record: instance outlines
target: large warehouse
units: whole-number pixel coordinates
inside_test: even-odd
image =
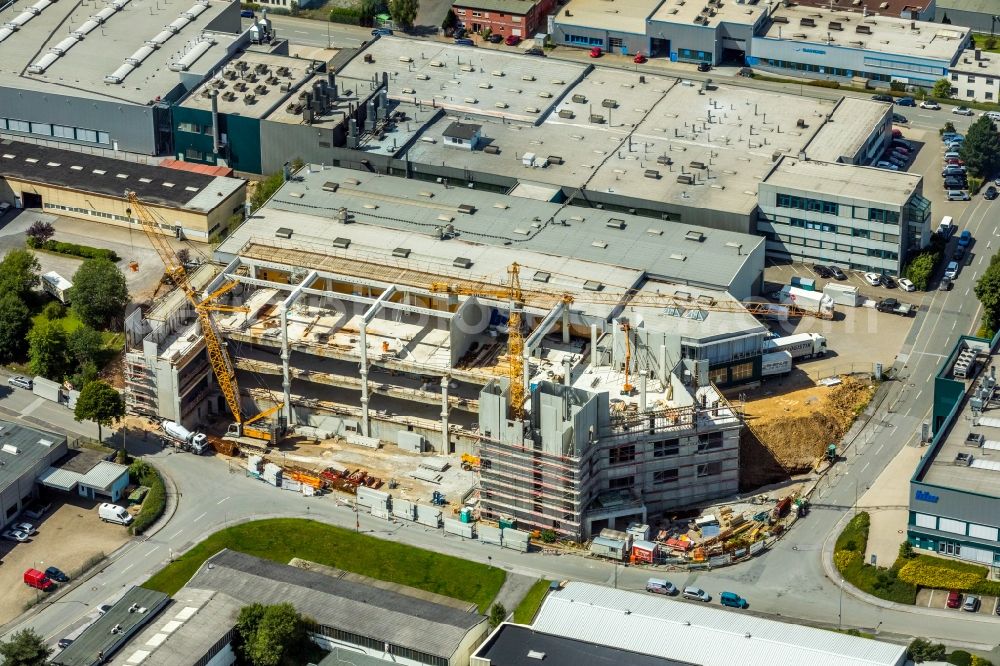
[[[932,427],[933,437],[929,450],[921,459],[910,483],[908,539],[916,547],[992,566],[1000,563],[1000,417],[996,365],[998,339],[989,340],[963,336],[943,363],[935,378]]]
[[[134,191],[158,217],[161,233],[204,242],[221,233],[235,216],[241,220],[246,198],[246,181],[236,178],[207,175],[187,170],[143,164],[19,141],[0,140],[0,199],[20,208],[36,208],[62,216],[121,226],[138,225],[138,220],[128,214],[123,195],[126,189]]]
[[[239,46],[241,29],[238,4],[219,0],[192,0],[188,2],[160,2],[156,0],[117,0],[93,5],[92,13],[85,4],[46,0],[18,0],[4,8],[6,23],[0,29],[0,136],[25,137],[55,146],[63,144],[98,149],[156,155],[169,152],[171,139],[169,105]]]
[[[37,481],[52,465],[67,453],[66,437],[36,430],[7,421],[0,421],[0,434],[3,438],[3,445],[0,449],[0,530],[17,517],[22,509],[37,495]]]

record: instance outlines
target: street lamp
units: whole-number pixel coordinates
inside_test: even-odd
[[[845,579],[841,578],[840,585],[839,607],[838,614],[838,628],[842,630],[842,618],[843,600],[844,584],[844,580]]]

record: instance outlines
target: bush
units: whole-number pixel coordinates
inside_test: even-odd
[[[133,479],[139,483],[150,488],[143,502],[140,510],[133,522],[130,529],[130,533],[136,535],[142,534],[160,518],[165,510],[166,500],[166,489],[162,478],[154,467],[140,460],[134,462],[130,467],[130,476],[133,469],[142,472],[142,476]]]
[[[898,558],[902,560],[908,560],[913,559],[917,557],[917,553],[915,553],[909,541],[903,541],[900,545],[898,554]]]
[[[957,666],[971,666],[972,656],[969,652],[962,650],[957,650],[947,655],[947,663],[956,665]]]
[[[930,281],[943,255],[942,253],[931,251],[924,251],[914,257],[909,263],[904,271],[905,277],[911,281],[918,290],[925,291],[929,287]]]
[[[808,82],[808,85],[818,87],[838,89],[842,86],[839,82],[830,80],[816,80]]]
[[[970,591],[976,594],[994,596],[1000,596],[1000,582],[985,579],[979,581],[973,585]]]
[[[835,552],[834,557],[834,562],[838,570],[843,574],[856,560],[860,560],[862,556],[854,550],[843,550]]]
[[[971,195],[974,195],[978,193],[984,182],[984,178],[970,175],[967,182],[968,190]]]
[[[862,552],[866,549],[870,524],[870,515],[866,512],[860,512],[850,521],[838,538],[835,547],[835,551],[848,550],[858,550],[858,545],[860,542]]]
[[[61,319],[65,314],[66,307],[59,301],[51,301],[42,309],[42,316],[50,320],[54,320]]]
[[[356,7],[333,7],[329,13],[329,21],[342,24],[357,25],[361,25],[362,14],[360,8]]]
[[[863,511],[853,518],[838,537],[834,554],[834,562],[844,579],[863,591],[883,599],[899,603],[915,604],[917,587],[899,578],[899,561],[890,568],[867,565],[864,560],[870,526],[870,515]]]
[[[899,571],[899,578],[903,581],[921,587],[940,589],[953,589],[963,591],[970,590],[979,581],[985,579],[987,572],[985,567],[942,559],[926,555],[922,555],[907,562]]]
[[[550,529],[546,529],[541,532],[541,540],[545,543],[554,543],[557,538],[555,531]]]
[[[39,242],[32,238],[28,238],[27,242],[28,246],[33,248],[70,256],[74,256],[86,259],[95,259],[100,258],[107,259],[116,264],[121,259],[114,251],[107,249],[90,247],[72,243],[50,240],[43,242]]]
[[[944,659],[946,650],[945,645],[938,643],[932,643],[928,640],[923,638],[915,638],[908,647],[907,652],[908,657],[915,662],[920,663],[926,661],[940,661]]]

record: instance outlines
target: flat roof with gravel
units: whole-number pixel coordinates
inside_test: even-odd
[[[697,25],[705,27],[713,27],[723,22],[747,25],[754,25],[766,12],[769,5],[763,3],[751,5],[738,0],[720,0],[710,3],[706,0],[700,2],[696,0],[665,0],[651,17],[651,21]]]
[[[575,26],[642,35],[646,35],[646,21],[656,10],[664,0],[573,0],[560,9],[555,18],[556,22],[563,26]]]
[[[843,97],[837,104],[829,122],[823,125],[806,147],[806,154],[811,159],[832,162],[836,162],[841,160],[852,161],[864,147],[867,140],[872,134],[876,127],[890,124],[893,107],[891,103],[855,97]]]
[[[775,187],[797,190],[901,207],[905,205],[920,186],[923,177],[918,174],[870,167],[865,167],[785,157],[764,182]]]

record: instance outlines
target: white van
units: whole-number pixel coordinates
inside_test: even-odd
[[[954,224],[952,216],[944,216],[939,224],[937,232],[946,239],[950,238],[956,229],[956,225]]]
[[[985,111],[982,115],[987,117],[996,122],[1000,122],[1000,112],[996,111]]]
[[[121,506],[109,503],[102,503],[99,507],[99,516],[103,522],[111,522],[123,525],[128,525],[133,521],[133,517]]]

